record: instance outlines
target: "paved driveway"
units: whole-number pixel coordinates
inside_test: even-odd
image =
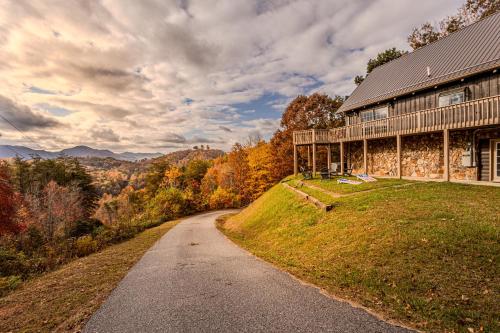
[[[403,328],[391,325],[376,318],[361,309],[355,308],[346,303],[337,301],[323,295],[315,288],[302,284],[288,275],[257,259],[227,240],[214,226],[215,218],[224,213],[219,211],[191,217],[176,226],[148,251],[121,282],[100,309],[94,315],[85,327],[84,332],[285,332],[408,332]]]

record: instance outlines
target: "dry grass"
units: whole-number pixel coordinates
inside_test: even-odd
[[[306,203],[280,185],[276,186],[239,214],[226,220],[222,228],[234,241],[261,257],[270,261],[302,279],[322,287],[333,294],[357,302],[391,318],[427,331],[443,332],[500,331],[500,219],[498,208],[500,201],[500,188],[444,183],[418,183],[411,186],[384,189],[331,200],[336,203],[333,211],[325,213]]]
[[[98,308],[128,271],[156,241],[174,226],[178,222],[167,222],[160,226],[146,230],[130,240],[107,248],[102,251],[74,261],[53,272],[48,273],[25,283],[17,290],[0,299],[0,332],[72,332],[80,330],[88,319]]]

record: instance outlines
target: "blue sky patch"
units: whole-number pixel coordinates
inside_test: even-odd
[[[28,89],[29,92],[39,94],[56,95],[57,93],[53,91],[41,88],[34,86],[30,86]]]
[[[35,106],[46,111],[47,111],[53,115],[59,117],[63,117],[68,115],[72,113],[72,111],[61,107],[52,105],[45,103],[39,103],[41,104],[36,104]]]

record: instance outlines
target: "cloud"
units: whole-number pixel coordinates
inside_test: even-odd
[[[109,128],[96,128],[91,131],[91,135],[94,139],[101,140],[109,142],[118,142],[120,141],[120,137],[113,130]]]
[[[220,125],[219,128],[220,129],[226,132],[232,132],[232,130],[230,128]]]
[[[53,147],[58,141],[65,145],[85,144],[116,150],[156,151],[160,146],[167,151],[203,141],[228,150],[235,141],[242,141],[252,133],[258,132],[266,139],[279,127],[279,118],[287,103],[297,95],[319,91],[332,95],[349,95],[354,88],[353,76],[364,73],[367,60],[389,47],[407,48],[406,37],[413,27],[427,21],[434,21],[454,13],[464,0],[433,1],[351,0],[328,1],[318,0],[287,0],[155,1],[61,1],[55,6],[50,2],[39,0],[6,1],[0,15],[0,76],[0,94],[11,101],[19,101],[21,112],[9,113],[31,134],[44,136],[39,145]],[[4,139],[13,142],[19,138],[6,132]],[[41,105],[50,105],[50,109],[37,108]]]
[[[174,133],[165,133],[161,139],[162,142],[171,143],[186,143],[187,141],[187,140],[184,136]]]
[[[10,125],[17,128],[22,131],[27,131],[39,129],[56,128],[61,126],[62,124],[53,118],[45,116],[32,110],[26,106],[17,104],[5,97],[0,95],[0,115],[6,119]]]

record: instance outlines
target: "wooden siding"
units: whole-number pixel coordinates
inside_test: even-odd
[[[446,92],[458,89],[466,89],[466,101],[474,100],[492,96],[500,95],[500,72],[495,73],[490,73],[466,79],[462,82],[459,81],[439,88],[415,93],[415,95],[399,98],[394,101],[389,101],[379,104],[378,106],[391,102],[389,108],[389,117],[401,115],[414,112],[438,107],[438,103],[439,95]],[[351,125],[361,123],[357,111],[368,110],[377,106],[371,106],[365,108],[350,112],[346,115],[349,119],[345,122]]]
[[[484,181],[489,181],[490,179],[490,154],[491,156],[490,147],[490,140],[488,139],[484,139],[479,142],[479,180]]]

